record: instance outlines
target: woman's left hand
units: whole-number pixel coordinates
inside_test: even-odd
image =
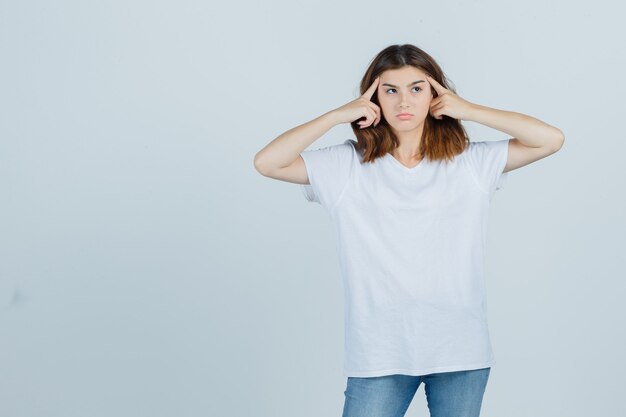
[[[468,115],[472,108],[473,104],[465,100],[444,87],[431,77],[427,75],[426,76],[431,88],[437,92],[438,96],[433,98],[430,105],[430,114],[436,119],[441,120],[443,115],[445,115],[460,120],[466,120]]]

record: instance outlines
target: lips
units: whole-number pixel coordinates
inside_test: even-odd
[[[404,113],[400,113],[402,114],[398,114],[397,117],[402,120],[407,120],[413,117],[413,115],[412,114]]]

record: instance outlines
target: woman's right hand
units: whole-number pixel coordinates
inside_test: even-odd
[[[381,108],[370,100],[379,84],[380,77],[379,75],[365,93],[358,98],[338,108],[333,111],[336,115],[340,123],[350,123],[363,117],[367,120],[359,121],[358,123],[361,129],[372,125],[376,126],[381,121]]]

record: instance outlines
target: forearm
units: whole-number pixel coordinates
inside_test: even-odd
[[[512,137],[516,138],[523,144],[530,147],[537,147],[552,146],[558,148],[562,143],[564,136],[561,130],[542,121],[524,114],[491,108],[477,104],[472,104],[466,118],[462,119],[476,122],[506,133]]]
[[[281,168],[290,165],[299,155],[303,151],[316,140],[333,127],[339,123],[335,115],[334,111],[330,111],[310,121],[293,128],[283,133],[268,144],[255,155],[254,163],[257,168]]]

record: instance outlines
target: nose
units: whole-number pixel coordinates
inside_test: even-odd
[[[405,109],[409,107],[410,107],[407,96],[409,96],[405,93],[403,92],[401,93],[400,94],[400,98],[399,105],[401,109]]]

